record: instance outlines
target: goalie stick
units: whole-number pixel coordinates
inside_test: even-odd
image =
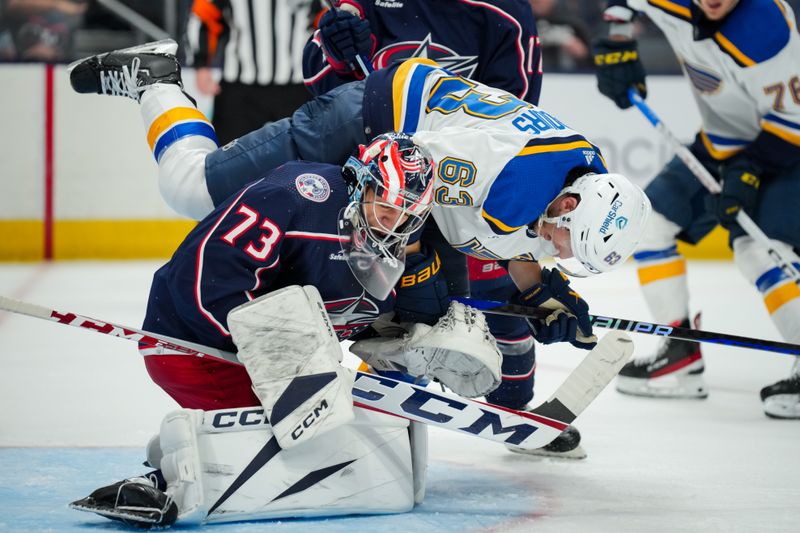
[[[355,406],[400,417],[438,427],[528,449],[540,448],[550,443],[594,400],[632,355],[633,343],[625,333],[611,332],[602,338],[548,400],[530,412],[513,410],[461,397],[452,393],[433,392],[421,387],[372,374],[357,372],[352,392]],[[173,354],[205,357],[241,365],[235,354],[157,334],[90,318],[70,312],[61,312],[41,306],[0,296],[0,309],[106,334],[132,341],[153,344]]]
[[[800,355],[800,345],[787,343],[712,332],[682,327],[657,324],[627,319],[594,315],[588,315],[593,326],[597,327],[673,338],[681,340],[710,343],[732,346],[792,355]],[[485,313],[517,317],[542,319],[551,314],[553,310],[523,306],[497,301],[475,299],[464,297],[457,297],[452,299],[480,310]]]
[[[681,160],[702,184],[713,194],[720,194],[721,186],[717,181],[692,153],[667,127],[632,86],[628,91],[629,99],[662,136],[666,139]],[[777,267],[790,279],[800,285],[800,272],[793,262],[800,260],[796,256],[791,258],[784,257],[774,246],[769,238],[743,209],[737,213],[736,221],[748,235],[764,248]]]

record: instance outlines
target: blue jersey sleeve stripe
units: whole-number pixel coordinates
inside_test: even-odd
[[[740,147],[748,143],[748,140],[737,139],[722,137],[718,135],[703,132],[708,138],[708,139],[716,145],[736,147]]]
[[[788,128],[800,131],[800,123],[793,122],[778,116],[770,113],[764,116],[762,120],[773,122],[787,127]]]
[[[153,150],[156,161],[158,161],[163,153],[163,151],[175,142],[182,138],[193,135],[206,137],[218,144],[215,132],[212,126],[205,122],[189,122],[178,124],[164,132],[159,138]]]

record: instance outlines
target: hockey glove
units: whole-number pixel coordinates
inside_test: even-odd
[[[396,287],[395,312],[395,320],[399,322],[407,322],[422,323],[433,325],[447,312],[450,301],[446,282],[440,274],[441,268],[441,261],[435,250],[422,245],[422,252],[409,255],[406,259],[406,267]]]
[[[597,337],[592,334],[592,327],[588,310],[588,305],[578,293],[571,289],[567,277],[559,271],[544,268],[542,272],[542,281],[518,295],[517,300],[522,305],[550,309],[554,312],[542,320],[529,319],[535,339],[542,344],[548,344],[558,342],[569,342],[574,346],[584,349],[591,349],[597,344]]]
[[[613,40],[609,38],[603,38],[594,43],[594,56],[598,88],[601,93],[614,101],[619,108],[626,109],[632,105],[627,94],[629,87],[635,87],[644,99],[647,95],[644,68],[638,56],[636,40]]]
[[[739,156],[721,164],[720,173],[723,181],[721,194],[709,197],[713,204],[713,210],[721,225],[729,230],[736,225],[736,216],[742,209],[749,214],[752,214],[757,204],[762,171],[759,165],[745,156]]]
[[[350,73],[356,69],[352,66],[356,63],[356,57],[360,55],[370,59],[374,51],[375,41],[371,32],[369,22],[349,12],[340,9],[327,11],[320,20],[319,27],[322,45],[327,57],[328,61],[336,72],[341,74]]]

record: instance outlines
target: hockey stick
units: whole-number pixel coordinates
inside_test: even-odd
[[[721,186],[709,172],[667,127],[632,86],[628,91],[628,96],[630,100],[655,128],[668,142],[681,160],[704,186],[713,194],[720,194]],[[747,234],[766,250],[775,264],[789,278],[800,284],[800,273],[792,261],[800,261],[797,257],[786,258],[776,249],[771,241],[744,210],[740,210],[735,218],[737,222]]]
[[[550,399],[530,412],[513,410],[461,397],[455,394],[434,392],[418,386],[363,372],[356,372],[353,393],[355,406],[502,443],[528,449],[539,448],[548,444],[562,432],[599,394],[628,360],[633,350],[633,343],[625,333],[612,332],[603,337],[597,345],[565,380]],[[171,354],[202,357],[241,365],[235,354],[157,334],[90,318],[70,312],[62,312],[0,296],[0,309],[89,330],[137,342],[142,342],[162,347]]]
[[[708,343],[747,348],[783,354],[800,355],[800,345],[787,343],[712,332],[676,326],[657,324],[620,318],[592,315],[588,315],[593,326],[597,327],[672,338],[682,340]],[[552,310],[540,308],[534,308],[497,301],[475,299],[463,297],[457,297],[452,299],[487,313],[517,317],[542,319],[551,314]]]

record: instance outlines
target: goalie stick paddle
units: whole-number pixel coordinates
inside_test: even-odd
[[[633,87],[628,90],[629,99],[662,136],[666,139],[681,160],[702,184],[713,194],[720,194],[721,186],[717,181],[686,146],[674,135]],[[786,277],[800,284],[800,272],[798,268],[800,259],[796,257],[786,257],[777,250],[770,239],[756,224],[744,210],[740,210],[735,219],[745,232],[767,251],[774,264],[781,270]]]
[[[376,375],[356,371],[352,393],[355,406],[502,443],[526,449],[540,448],[550,443],[589,405],[613,378],[632,354],[634,344],[625,333],[611,332],[602,338],[548,400],[531,411],[520,411],[501,407],[461,397],[451,393],[433,392],[421,387]],[[0,309],[121,338],[139,343],[146,343],[163,349],[167,355],[184,355],[208,358],[241,365],[235,354],[170,337],[95,319],[69,312],[61,312],[41,306],[0,296]]]
[[[588,315],[593,326],[597,327],[673,338],[681,340],[710,343],[732,346],[792,355],[800,355],[800,345],[699,330],[688,328],[651,323],[620,318],[592,315]],[[475,308],[485,313],[527,318],[543,319],[553,311],[542,308],[535,308],[496,301],[475,299],[457,296],[454,300]]]

